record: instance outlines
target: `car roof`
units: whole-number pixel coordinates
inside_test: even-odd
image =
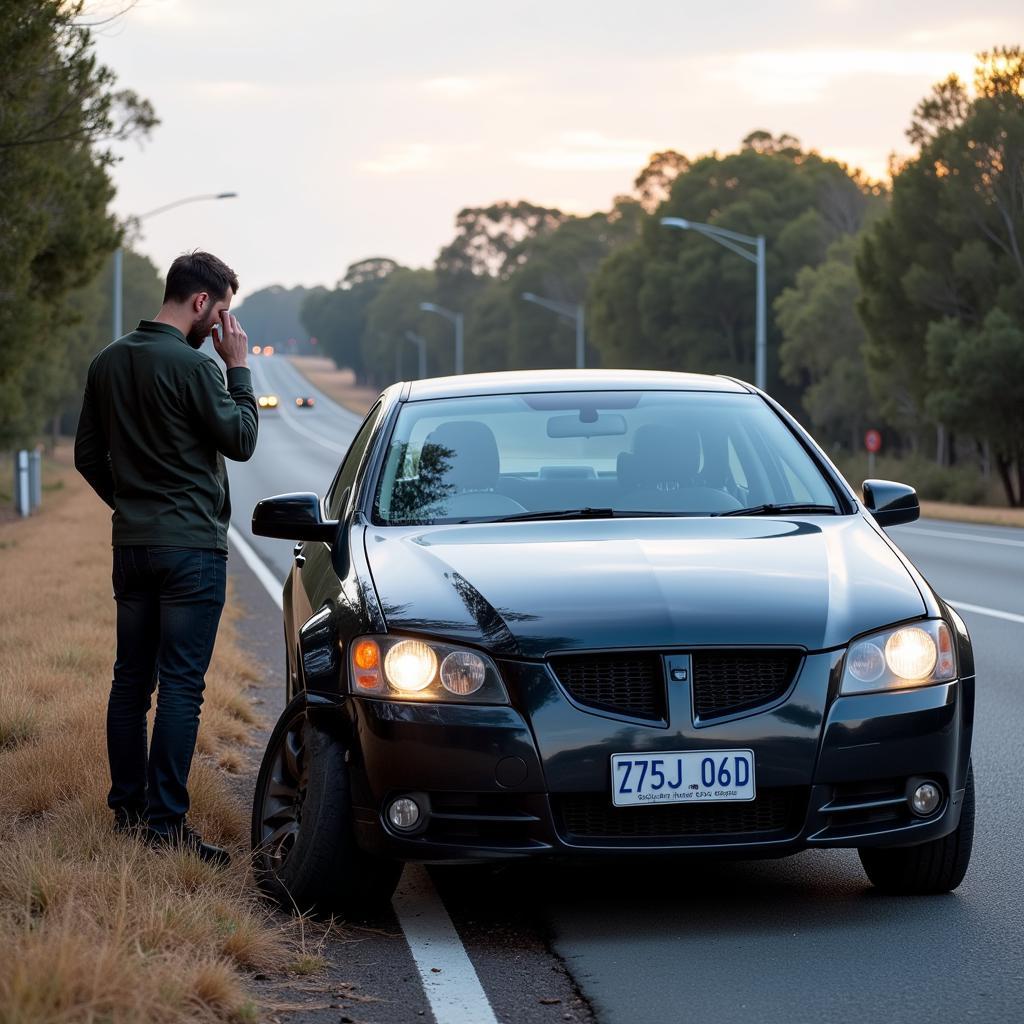
[[[733,393],[749,393],[752,389],[735,379],[702,374],[662,371],[601,369],[561,369],[557,370],[532,370],[469,374],[413,381],[406,385],[405,400],[412,401],[465,396],[567,391],[670,390]]]

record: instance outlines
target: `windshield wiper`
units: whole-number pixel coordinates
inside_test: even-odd
[[[814,513],[837,514],[837,509],[831,505],[796,502],[779,504],[767,503],[747,508],[711,513],[715,516],[748,516],[771,515],[793,513]]]
[[[508,522],[552,520],[601,519],[621,517],[626,518],[666,515],[670,513],[619,510],[608,507],[599,508],[595,507],[584,507],[573,509],[527,512],[508,515],[486,520],[492,522]]]

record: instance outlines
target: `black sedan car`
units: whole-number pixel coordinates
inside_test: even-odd
[[[553,371],[477,375],[396,384],[385,391],[362,425],[325,496],[303,493],[267,498],[253,510],[254,533],[298,540],[284,595],[288,704],[270,739],[257,783],[252,834],[257,872],[265,888],[286,906],[342,912],[390,896],[404,861],[443,862],[527,857],[778,856],[809,848],[855,847],[872,884],[892,893],[946,892],[961,883],[972,849],[974,800],[970,755],[975,671],[968,629],[881,529],[919,516],[915,492],[899,483],[865,481],[862,501],[799,424],[768,396],[732,378],[654,372]]]

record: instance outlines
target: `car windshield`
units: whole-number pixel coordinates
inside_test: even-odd
[[[674,515],[769,514],[781,506],[806,506],[806,511],[836,511],[836,497],[812,458],[774,411],[756,395],[689,391],[573,392],[463,397],[406,403],[400,411],[376,489],[373,520],[385,526],[556,517],[592,518],[619,515]]]

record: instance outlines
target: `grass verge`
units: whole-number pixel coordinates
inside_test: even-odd
[[[60,1024],[73,1021],[106,1021],[126,1024],[256,1020],[261,1013],[247,990],[246,973],[286,962],[295,955],[294,935],[271,916],[252,890],[247,861],[247,815],[228,778],[250,762],[246,748],[255,719],[245,690],[256,675],[238,645],[230,597],[207,684],[197,752],[190,780],[195,824],[210,838],[234,848],[233,866],[221,872],[184,853],[154,853],[133,839],[114,835],[105,801],[108,784],[105,744],[105,709],[113,654],[114,614],[110,578],[109,516],[70,466],[70,452],[62,449],[48,469],[49,490],[40,513],[28,520],[0,523],[0,623],[0,950],[0,1021],[4,1024]]]
[[[372,406],[380,393],[378,389],[355,385],[354,376],[350,370],[339,370],[330,358],[307,356],[290,356],[289,360],[314,386],[340,405],[361,416],[365,416]]]
[[[1024,527],[1024,509],[992,506],[979,506],[922,500],[921,505],[921,515],[925,517],[979,524]]]

